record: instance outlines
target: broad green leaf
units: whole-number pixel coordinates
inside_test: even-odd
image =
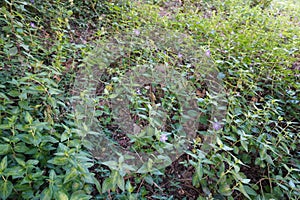
[[[27,166],[26,165],[25,161],[20,158],[15,157],[15,159],[19,165],[21,165],[23,167]]]
[[[98,180],[94,177],[93,178],[94,182],[93,182],[95,185],[99,193],[101,193],[102,189],[101,191],[101,186]]]
[[[105,165],[111,169],[117,170],[118,164],[116,161],[108,161],[100,163],[104,165]]]
[[[63,132],[63,134],[61,136],[61,142],[63,142],[70,138],[70,133],[67,131]]]
[[[8,144],[0,144],[0,155],[7,155],[10,151],[10,145]]]
[[[290,180],[289,182],[289,186],[294,189],[296,186],[293,180]]]
[[[151,174],[159,176],[165,175],[159,170],[160,169],[154,168],[151,170]]]
[[[9,197],[12,192],[13,188],[13,184],[9,181],[6,181],[0,180],[0,197],[5,200],[6,199]]]
[[[219,190],[220,194],[221,194],[225,196],[230,196],[233,192],[233,190],[231,189],[229,184],[225,183],[221,183],[219,187]]]
[[[29,51],[29,46],[24,44],[23,42],[22,44],[19,45],[25,49],[23,50]]]
[[[79,191],[74,192],[71,196],[70,200],[88,200],[92,198],[92,196],[86,194],[83,190],[79,190]]]
[[[21,100],[17,102],[19,103],[18,104],[22,109],[27,110],[32,110],[34,109],[30,107],[29,104],[28,100]],[[19,96],[19,92],[18,95],[16,96]]]
[[[225,144],[222,148],[223,150],[228,151],[232,151],[234,149],[226,145]]]
[[[54,170],[52,170],[54,169],[50,170],[49,177],[51,181],[54,181],[56,178],[56,174]]]
[[[198,174],[194,174],[192,178],[192,185],[196,187],[199,187],[200,180],[197,175]]]
[[[14,151],[20,153],[24,153],[29,151],[29,149],[24,142],[20,142],[16,144],[14,148]]]
[[[270,164],[274,166],[274,163],[270,155],[266,155],[266,161]]]
[[[47,142],[54,143],[58,143],[59,141],[53,137],[48,135],[47,136],[43,136],[43,137],[42,141],[46,143]]]
[[[89,150],[93,150],[95,148],[95,144],[92,142],[88,140],[83,140],[81,143],[83,146]]]
[[[130,181],[128,180],[126,183],[126,191],[130,193],[132,193],[133,192],[135,188],[131,185]],[[151,185],[153,184],[151,184],[149,183]],[[147,181],[146,182],[148,183]]]
[[[248,142],[244,140],[241,140],[241,144],[243,148],[244,148],[247,153],[248,151]]]
[[[22,187],[23,191],[24,189],[25,191],[22,192],[22,198],[25,199],[34,199],[35,198],[34,191],[33,192],[31,188],[30,188],[26,190],[23,188],[25,187]]]
[[[143,174],[148,172],[147,165],[145,162],[138,170],[137,173],[139,173]]]
[[[0,124],[0,130],[10,129],[11,128],[11,124]]]
[[[112,183],[113,188],[117,185],[119,177],[120,176],[118,171],[114,170],[115,171],[112,171],[110,176]]]
[[[18,97],[20,94],[21,93],[17,90],[12,90],[7,94],[10,96],[14,97]]]
[[[198,163],[197,167],[196,168],[196,173],[198,177],[198,179],[202,179],[203,175],[203,168],[201,163]]]
[[[33,119],[29,112],[26,111],[25,116],[25,121],[29,123],[30,124],[32,124],[33,120]]]
[[[216,136],[216,141],[220,148],[223,148],[223,143],[218,136],[217,138]]]
[[[7,166],[7,156],[5,156],[2,160],[0,164],[0,172],[5,170]]]
[[[51,189],[50,188],[45,188],[42,192],[41,194],[41,198],[39,199],[44,200],[51,200],[52,198],[53,193]]]
[[[250,186],[246,185],[244,185],[244,188],[247,193],[248,194],[252,196],[257,196],[257,192],[256,194],[255,190],[253,190]]]
[[[0,98],[2,99],[9,100],[9,99],[6,94],[5,94],[1,92],[0,93]],[[0,88],[4,88],[3,87],[5,88],[5,86],[1,85],[0,84]]]
[[[72,191],[77,191],[83,188],[83,182],[81,181],[75,181],[77,182],[73,182],[72,185]],[[101,193],[101,189],[99,192]]]
[[[14,47],[10,48],[8,52],[9,56],[15,56],[18,52],[18,48],[17,47]]]
[[[49,92],[48,90],[49,94],[54,95],[56,95],[62,93],[62,91],[54,88],[49,88]]]
[[[135,170],[134,166],[126,164],[127,163],[122,163],[122,167],[124,170],[131,171],[135,171],[136,169]]]
[[[55,192],[54,197],[55,195],[55,199],[60,200],[69,200],[68,195],[62,190],[58,190],[60,191]]]
[[[261,160],[265,160],[267,157],[267,152],[265,151],[267,151],[264,145],[259,152]]]
[[[151,185],[153,185],[154,182],[152,177],[149,175],[147,176],[145,176],[144,179],[146,182],[147,183]]]
[[[31,159],[27,161],[26,164],[27,165],[33,165],[33,166],[38,164],[39,162],[40,161],[36,160]]]
[[[64,184],[76,178],[77,178],[78,174],[78,173],[77,169],[73,167],[66,175],[64,180]]]
[[[153,170],[153,160],[150,158],[149,157],[147,164],[147,168],[149,172]]]
[[[37,180],[41,180],[47,177],[45,176],[44,175],[44,171],[40,170],[36,171],[38,172],[32,173],[31,174],[32,179]]]
[[[69,161],[69,158],[67,157],[59,157],[57,156],[52,159],[47,162],[54,164],[55,165],[67,165]]]
[[[278,183],[277,183],[283,190],[288,191],[289,191],[289,188],[286,186],[282,184]]]
[[[123,191],[125,191],[125,182],[122,176],[119,175],[117,180],[117,184],[119,188]]]
[[[15,166],[13,167],[7,168],[6,174],[9,176],[12,176],[14,179],[19,178],[23,178],[23,177],[26,172],[26,171],[23,167],[19,166]]]
[[[238,190],[247,198],[251,200],[251,199],[247,192],[246,192],[244,187],[242,183],[239,183],[239,185]]]
[[[112,189],[113,185],[112,180],[111,178],[106,178],[103,183],[102,186],[102,193],[104,193]]]
[[[241,179],[241,182],[245,184],[249,184],[251,180],[252,179]]]
[[[92,174],[87,172],[83,174],[82,173],[82,178],[86,184],[87,183],[94,184],[94,178]]]

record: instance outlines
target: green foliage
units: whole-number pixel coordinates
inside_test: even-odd
[[[77,129],[80,117],[73,115],[71,101],[73,80],[83,58],[93,49],[94,41],[124,31],[142,30],[144,26],[155,27],[162,27],[175,32],[187,33],[202,48],[210,51],[210,57],[218,67],[223,80],[228,99],[227,114],[223,122],[224,127],[216,132],[217,136],[208,152],[202,150],[201,137],[208,132],[200,131],[193,142],[191,151],[186,152],[189,158],[180,164],[187,169],[193,169],[190,183],[202,193],[198,199],[212,198],[219,199],[245,198],[250,199],[297,199],[300,195],[300,142],[299,133],[300,125],[299,50],[300,42],[299,13],[300,3],[292,0],[280,1],[205,0],[199,1],[184,1],[179,7],[174,4],[166,5],[164,1],[143,1],[143,3],[130,1],[36,1],[14,1],[4,0],[0,4],[0,96],[0,199],[7,199],[105,199],[108,195],[115,199],[145,199],[150,197],[158,199],[175,199],[171,190],[164,188],[164,180],[170,178],[164,169],[158,169],[150,158],[140,169],[125,164],[121,158],[117,161],[104,160],[96,161],[88,150],[89,144],[79,136],[84,134]],[[164,146],[159,140],[160,131],[154,130],[151,137],[143,134],[129,136],[135,150],[151,152]],[[152,123],[149,117],[151,99],[145,98],[147,91],[141,91],[143,95],[132,99],[130,109],[139,117],[140,123]],[[170,118],[175,128],[180,110],[176,103],[175,94],[165,89],[165,95],[160,102],[168,111],[173,112]],[[111,111],[108,107],[101,105],[102,110],[97,112],[102,129],[110,134],[110,126],[113,120]],[[203,114],[200,119],[202,124],[207,125],[210,105],[216,103],[209,96],[209,91],[207,96],[198,98],[199,108]],[[125,59],[130,61],[140,57],[140,63],[150,58],[155,63],[159,63],[166,58],[143,49],[140,56]],[[120,78],[131,65],[114,67],[107,75]],[[106,82],[104,95],[109,95],[110,89],[118,83],[110,80]],[[183,187],[175,177],[171,182],[176,190]],[[190,74],[190,69],[183,67],[178,70],[183,74]],[[102,165],[92,172],[91,168],[96,162]],[[99,177],[95,178],[95,170]]]
[[[196,149],[188,153],[193,159],[188,163],[196,169],[192,179],[193,185],[202,189],[204,196],[221,197],[232,197],[238,193],[249,199],[258,199],[271,197],[282,198],[296,198],[299,194],[299,185],[297,186],[299,174],[299,77],[294,75],[299,71],[293,71],[293,66],[299,53],[299,28],[295,25],[299,22],[291,23],[288,14],[285,9],[292,9],[282,6],[278,2],[263,1],[259,2],[225,1],[215,1],[198,5],[193,2],[188,2],[182,7],[175,7],[170,17],[164,17],[157,21],[159,8],[156,4],[137,5],[129,12],[125,9],[121,14],[127,17],[139,16],[139,21],[145,24],[154,22],[167,28],[182,31],[188,31],[202,45],[210,49],[212,57],[225,77],[224,81],[228,92],[228,114],[225,120],[225,126],[218,136],[211,152],[206,153]],[[125,20],[124,23],[137,27],[139,23],[134,20]],[[148,138],[141,138],[141,142],[146,142]],[[137,104],[135,109],[143,107]],[[204,111],[210,108],[204,107]]]
[[[6,1],[1,2],[0,15],[1,30],[0,35],[0,57],[2,61],[0,68],[0,137],[0,158],[1,162],[0,199],[89,199],[93,189],[92,185],[96,185],[100,191],[100,186],[89,169],[93,164],[93,160],[90,156],[82,147],[82,140],[77,135],[72,116],[70,115],[70,106],[67,95],[64,91],[69,84],[72,77],[65,72],[75,70],[66,62],[75,52],[80,50],[80,45],[70,42],[71,35],[64,34],[70,27],[67,17],[72,15],[72,11],[68,10],[61,4],[42,3],[38,2],[32,3],[25,1]],[[57,9],[61,11],[58,13],[53,11]]]
[[[56,71],[49,71],[44,69],[37,73],[26,72],[21,76],[14,76],[19,72],[9,71],[3,71],[6,73],[1,73],[1,103],[2,107],[1,112],[1,155],[2,159],[1,164],[1,195],[4,200],[8,197],[25,199],[44,198],[50,199],[55,196],[68,197],[68,195],[78,191],[78,189],[82,189],[95,182],[93,175],[89,173],[88,168],[94,165],[88,154],[81,150],[81,140],[75,135],[75,131],[70,128],[66,127],[67,119],[60,119],[63,109],[67,107],[63,101],[64,97],[62,92],[51,78]],[[77,182],[83,183],[81,188],[73,189],[72,185]]]

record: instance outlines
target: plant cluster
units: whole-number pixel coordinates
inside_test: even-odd
[[[238,0],[192,1],[120,1],[72,0],[68,1],[4,0],[0,5],[0,110],[0,199],[195,199],[297,199],[300,195],[300,117],[300,53],[299,2],[292,0],[278,1]],[[200,113],[199,128],[184,155],[172,163],[164,156],[149,159],[138,169],[126,163],[127,155],[119,155],[119,159],[105,160],[95,157],[90,151],[94,144],[84,138],[89,131],[94,134],[85,123],[86,116],[75,114],[73,102],[88,96],[77,90],[75,80],[91,52],[95,53],[95,48],[112,35],[124,34],[147,37],[142,30],[157,27],[170,32],[187,34],[192,45],[203,49],[203,56],[209,58],[218,69],[218,78],[223,81],[227,103],[226,115],[222,121],[213,121],[210,117],[212,105],[221,107],[203,82],[194,78],[198,73],[184,56],[184,52],[174,53],[174,49],[133,49],[130,55],[125,51],[120,59],[108,66],[98,81],[97,96],[86,100],[97,104],[94,113],[98,124],[104,134],[118,145],[141,152],[151,153],[164,147],[172,147],[170,141],[175,140],[182,110],[178,102],[178,96],[170,86],[147,83],[136,88],[131,94],[128,114],[139,125],[144,126],[154,124],[155,129],[149,129],[147,133],[137,135],[121,132],[114,122],[114,114],[107,100],[118,98],[114,94],[120,82],[135,65],[168,63],[174,64],[177,72],[196,88],[197,108]],[[157,128],[161,123],[153,121],[151,116],[152,106],[161,105],[167,112],[168,125],[163,132]],[[203,145],[206,136],[210,134],[209,123],[213,128],[215,140]],[[171,163],[168,168],[158,168],[154,163],[158,160]],[[205,145],[210,146],[209,151],[205,151]]]

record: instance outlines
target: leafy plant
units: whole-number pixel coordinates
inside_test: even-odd
[[[78,1],[22,1],[4,0],[0,4],[0,120],[0,199],[7,199],[163,199],[205,199],[209,198],[220,199],[297,199],[300,194],[300,158],[299,129],[300,125],[299,50],[300,41],[299,18],[299,2],[294,0],[265,0],[167,1],[96,1],[92,0]],[[200,73],[189,63],[189,59],[182,59],[184,53],[173,53],[174,48],[161,48],[166,44],[173,43],[172,37],[160,40],[159,49],[143,48],[133,48],[105,70],[98,89],[98,97],[85,100],[95,103],[97,121],[105,134],[118,142],[121,134],[114,122],[114,115],[107,101],[116,98],[113,93],[118,87],[121,79],[138,64],[150,63],[154,65],[164,63],[175,66],[176,72],[185,80],[196,88],[197,108],[202,113],[199,117],[199,129],[184,155],[171,164],[167,156],[153,156],[140,167],[126,164],[124,155],[118,160],[103,160],[94,157],[90,151],[92,144],[83,138],[90,130],[87,124],[82,123],[87,116],[75,115],[73,103],[75,98],[84,99],[84,93],[76,94],[75,78],[83,67],[82,62],[95,49],[97,39],[103,41],[113,35],[124,33],[133,36],[141,36],[148,27],[169,31],[170,35],[180,33],[187,35],[186,46],[204,48],[203,55],[210,59],[218,68],[218,79],[223,81],[228,103],[223,121],[209,118],[215,104],[224,110],[207,86],[195,76]],[[132,93],[129,105],[130,115],[140,125],[152,125],[149,129],[138,135],[122,133],[131,149],[141,153],[172,148],[172,143],[180,131],[180,119],[182,111],[177,93],[170,86],[146,83]],[[163,123],[155,121],[160,117],[152,117],[156,103],[167,111],[165,131],[158,127]],[[166,169],[152,163],[157,162],[171,165]],[[210,141],[205,139],[210,133],[216,136]],[[194,48],[193,56],[201,52]]]

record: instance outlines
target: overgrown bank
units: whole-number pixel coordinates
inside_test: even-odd
[[[0,18],[1,29],[0,36],[0,77],[1,81],[0,90],[0,149],[1,161],[0,198],[5,199],[104,199],[108,197],[112,199],[203,199],[207,198],[224,199],[297,199],[300,193],[299,132],[299,45],[300,41],[298,3],[295,1],[273,2],[269,5],[254,4],[249,1],[228,0],[224,1],[186,1],[182,4],[178,1],[173,1],[168,4],[161,1],[134,2],[66,1],[51,2],[28,1],[5,1],[1,3]],[[102,40],[120,32],[129,33],[149,27],[153,26],[176,32],[181,32],[190,36],[207,52],[218,68],[224,83],[228,99],[227,113],[223,129],[218,131],[217,142],[208,154],[200,150],[202,130],[194,140],[192,149],[166,169],[159,172],[149,169],[143,173],[130,176],[122,173],[123,168],[100,165],[107,160],[95,160],[87,149],[88,145],[80,136],[76,123],[77,119],[72,110],[71,102],[74,78],[88,52],[92,50],[97,40]],[[102,107],[105,111],[99,118],[99,122],[110,131],[110,110]],[[211,102],[208,94],[201,99],[200,107],[203,113],[211,108],[204,103]],[[119,65],[113,73],[121,76],[123,68]],[[113,82],[107,81],[106,86],[114,86]],[[167,94],[166,103],[171,99],[171,94]],[[135,57],[145,59],[140,52]]]

